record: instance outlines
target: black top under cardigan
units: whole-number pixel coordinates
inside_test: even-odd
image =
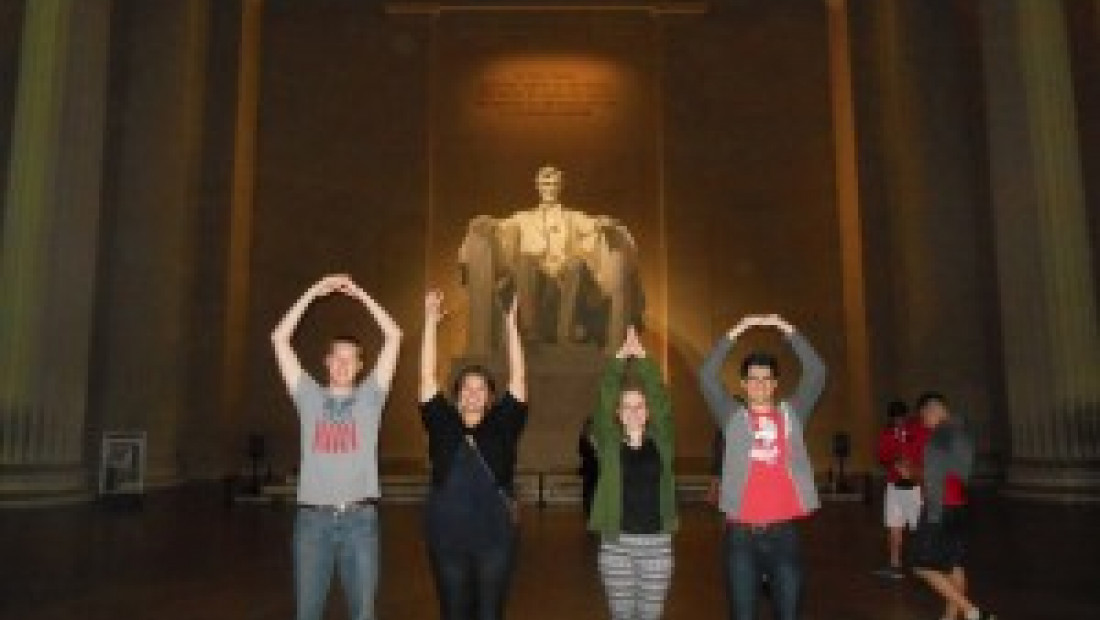
[[[622,487],[622,532],[629,534],[653,534],[661,531],[660,484],[662,469],[660,455],[652,439],[646,437],[640,447],[632,448],[624,442],[621,449]]]

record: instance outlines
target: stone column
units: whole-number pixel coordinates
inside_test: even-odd
[[[869,469],[874,461],[872,449],[874,438],[870,430],[875,428],[871,392],[870,348],[865,289],[865,261],[863,245],[860,241],[862,219],[858,172],[855,102],[853,83],[852,47],[849,26],[850,11],[847,0],[827,0],[829,27],[829,58],[832,114],[834,134],[836,197],[839,235],[841,240],[841,259],[843,290],[849,397],[847,411],[846,430],[854,435],[852,461],[860,468]]]
[[[869,219],[867,242],[880,260],[870,282],[878,303],[875,324],[886,327],[877,334],[876,382],[880,393],[876,418],[881,426],[884,402],[897,397],[912,403],[917,394],[933,389],[945,393],[955,410],[965,417],[977,439],[982,475],[997,475],[1002,457],[998,443],[999,386],[994,380],[999,364],[994,353],[999,334],[985,327],[996,312],[995,289],[987,283],[994,268],[988,250],[992,235],[984,224],[988,208],[982,179],[975,174],[983,162],[984,143],[970,128],[982,120],[971,116],[969,84],[982,77],[977,59],[968,57],[964,43],[968,35],[952,1],[878,0],[861,4],[865,76],[863,142],[874,161],[867,166],[869,186],[877,190],[876,211]]]
[[[264,0],[244,0],[241,6],[238,55],[237,88],[229,226],[221,384],[222,388],[221,412],[223,433],[219,443],[226,458],[239,454],[240,448],[233,441],[244,435],[242,410],[246,402],[242,377],[246,376],[249,326],[248,320],[251,292],[251,267],[257,147],[263,14]]]
[[[992,201],[994,206],[1008,412],[1011,432],[1011,455],[1008,473],[1009,493],[1068,500],[1100,496],[1100,342],[1090,248],[1063,4],[1047,0],[1015,0],[982,3],[988,104]]]
[[[7,190],[4,201],[0,265],[0,417],[0,503],[41,503],[80,499],[89,489],[85,452],[85,426],[100,208],[110,9],[110,0],[38,0],[26,3]]]
[[[204,247],[195,226],[198,207],[210,0],[188,0],[176,2],[128,2],[121,23],[128,23],[126,52],[115,59],[124,78],[112,126],[116,125],[112,191],[112,218],[103,235],[108,239],[100,306],[96,412],[102,430],[147,431],[147,485],[154,487],[177,483],[182,454],[181,423],[187,410],[188,361],[193,339],[204,337],[189,321],[196,253]]]

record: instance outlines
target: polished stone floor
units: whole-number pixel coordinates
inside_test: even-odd
[[[257,505],[225,505],[218,491],[193,487],[150,495],[140,509],[111,508],[92,504],[59,508],[0,510],[0,617],[4,620],[148,619],[165,620],[291,620],[289,540],[291,509]],[[1100,617],[1100,507],[1072,507],[1011,502],[990,496],[976,504],[971,573],[976,599],[987,602],[1006,620],[1092,620]],[[882,534],[876,505],[829,503],[805,525],[804,538],[809,574],[805,620],[933,620],[940,617],[940,604],[912,579],[889,583],[869,574],[881,559]],[[593,548],[573,507],[542,509],[524,506],[521,560],[508,617],[522,620],[607,618],[593,562]],[[383,509],[383,576],[378,608],[382,620],[436,618],[433,591],[427,571],[418,506],[386,504]],[[719,521],[704,506],[686,506],[682,531],[676,538],[676,571],[666,615],[667,620],[700,620],[724,618],[717,554],[721,529]],[[333,594],[326,619],[346,618],[340,594]]]

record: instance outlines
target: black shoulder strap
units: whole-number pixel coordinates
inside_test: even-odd
[[[494,473],[480,450],[471,434],[464,433],[464,437],[469,446],[477,456],[479,461],[482,465],[496,488],[507,509],[511,512],[514,509],[513,502],[516,501],[507,494],[497,481]]]

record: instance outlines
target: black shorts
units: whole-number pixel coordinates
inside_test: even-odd
[[[945,507],[940,521],[936,523],[929,522],[923,514],[916,528],[911,534],[905,544],[905,564],[911,568],[947,572],[963,566],[966,547],[967,514],[965,507]]]

